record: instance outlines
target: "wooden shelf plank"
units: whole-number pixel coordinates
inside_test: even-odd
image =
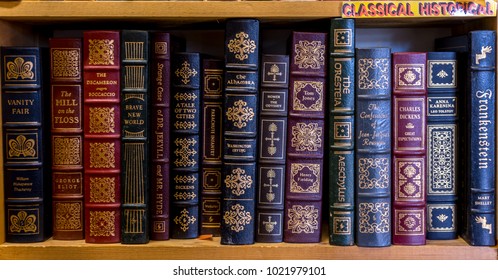
[[[326,260],[339,259],[343,260],[360,259],[364,260],[387,259],[421,259],[425,260],[436,259],[450,260],[455,259],[480,259],[497,260],[497,247],[479,247],[469,246],[461,239],[446,241],[430,241],[424,246],[393,246],[382,248],[365,248],[354,246],[332,246],[325,242],[310,244],[272,243],[257,243],[253,245],[239,246],[220,245],[219,238],[214,238],[210,240],[182,240],[152,241],[148,244],[142,245],[102,244],[88,244],[83,241],[68,241],[50,240],[41,243],[23,244],[5,243],[0,246],[0,259],[173,259],[177,260],[198,259],[223,260],[244,259],[260,260],[265,259],[322,259]]]
[[[303,1],[291,2],[269,1],[245,1],[241,2],[209,1],[205,2],[193,1],[131,1],[127,2],[119,1],[29,1],[0,2],[0,17],[7,20],[24,21],[85,20],[106,19],[130,19],[163,20],[174,19],[196,21],[214,19],[249,17],[264,19],[287,19],[291,20],[335,17],[340,16],[341,1]]]

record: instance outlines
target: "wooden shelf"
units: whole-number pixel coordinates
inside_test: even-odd
[[[350,260],[358,259],[365,260],[376,260],[380,259],[393,260],[404,259],[408,260],[419,259],[427,260],[434,259],[446,260],[461,259],[480,259],[497,260],[497,247],[477,247],[469,246],[461,239],[446,241],[428,241],[428,245],[420,246],[393,246],[382,248],[365,248],[354,246],[341,247],[329,245],[327,241],[312,244],[270,243],[257,243],[253,245],[234,246],[220,245],[220,238],[214,238],[210,240],[181,240],[153,241],[145,245],[101,244],[88,244],[83,241],[66,241],[50,240],[40,243],[23,244],[5,243],[0,246],[0,259],[88,259],[92,260],[99,259],[165,259],[180,260],[197,259],[224,260],[243,259],[262,260],[295,259]]]
[[[139,1],[19,1],[0,2],[0,18],[11,21],[30,22],[48,22],[73,20],[121,20],[125,18],[129,20],[143,20],[152,21],[159,20],[198,21],[222,19],[227,18],[250,17],[270,20],[290,20],[327,18],[340,16],[341,1],[300,1],[294,2],[266,1],[244,1],[240,2],[224,1]]]

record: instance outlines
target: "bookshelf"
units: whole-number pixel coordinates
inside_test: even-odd
[[[67,28],[83,29],[98,23],[104,23],[108,26],[128,26],[160,29],[183,28],[191,26],[196,27],[218,23],[227,18],[242,17],[258,18],[268,26],[291,29],[304,23],[315,26],[317,21],[339,16],[342,2],[336,1],[160,1],[24,1],[0,1],[0,45],[45,45],[51,30]],[[461,239],[446,241],[430,241],[424,246],[393,246],[385,248],[338,247],[329,245],[327,232],[325,227],[320,243],[313,244],[261,243],[245,246],[228,246],[219,244],[219,238],[204,240],[197,239],[189,240],[152,241],[145,245],[99,244],[87,244],[83,241],[67,241],[49,240],[43,243],[21,244],[5,243],[5,229],[3,181],[3,172],[0,172],[0,233],[0,259],[203,259],[393,259],[498,259],[498,247],[473,247],[468,245]],[[497,29],[497,17],[455,17],[451,18],[382,19],[364,19],[356,21],[359,28],[397,28],[402,27],[431,28],[443,26],[456,35],[475,29]],[[4,165],[0,159],[0,171]]]

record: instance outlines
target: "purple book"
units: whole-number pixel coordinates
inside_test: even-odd
[[[326,129],[324,124],[326,83],[326,71],[327,67],[326,58],[327,51],[326,47],[327,33],[292,32],[292,40],[290,62],[289,111],[287,134],[287,154],[284,226],[284,241],[296,243],[315,243],[320,242],[321,234],[321,223],[323,184],[323,159]]]

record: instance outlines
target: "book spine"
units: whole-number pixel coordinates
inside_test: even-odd
[[[121,244],[144,244],[149,242],[148,208],[149,180],[148,172],[149,150],[148,102],[149,104],[148,81],[149,77],[148,68],[149,39],[147,31],[133,30],[123,30],[121,34],[121,140],[122,159],[121,164],[122,199],[121,216]]]
[[[170,237],[170,143],[171,136],[170,129],[170,91],[171,45],[171,38],[169,33],[161,32],[153,32],[151,36],[150,80],[151,98],[150,127],[151,131],[150,146],[150,193],[150,220],[151,231],[150,240],[168,240]]]
[[[224,85],[225,93],[223,106],[224,144],[222,178],[222,207],[221,244],[234,245],[253,244],[255,240],[255,215],[256,177],[258,109],[259,73],[259,21],[252,19],[233,19],[226,22],[225,35],[225,78]]]
[[[78,38],[51,38],[49,42],[50,52],[51,104],[52,180],[53,233],[53,239],[68,240],[84,239],[83,176],[83,141],[82,64],[82,40]]]
[[[121,145],[120,90],[120,36],[119,31],[86,31],[83,35],[83,48],[84,98],[84,165],[85,221],[85,241],[89,243],[117,243],[121,241],[121,194],[120,190],[121,180]]]
[[[393,89],[393,141],[392,145],[393,191],[393,221],[394,231],[392,237],[392,243],[396,245],[424,245],[426,241],[426,134],[427,127],[426,120],[427,89],[426,84],[426,72],[427,57],[426,53],[393,53],[392,57]]]
[[[459,137],[457,105],[459,101],[457,95],[458,85],[457,72],[457,52],[428,52],[427,57],[427,88],[428,92],[427,103],[427,228],[427,239],[438,240],[453,239],[457,238],[457,184],[459,180],[458,173],[458,141]]]
[[[258,145],[258,176],[257,221],[256,242],[283,242],[283,236],[284,200],[287,126],[289,71],[289,55],[263,55],[261,63],[261,97]]]
[[[200,182],[199,173],[201,151],[200,150],[200,104],[201,96],[200,91],[201,61],[199,53],[174,53],[172,57],[172,109],[171,122],[173,135],[172,142],[172,149],[171,212],[172,221],[171,226],[171,238],[196,238],[199,234],[199,186]]]
[[[327,62],[326,33],[292,32],[292,38],[290,64],[289,109],[287,136],[286,188],[285,193],[284,242],[315,243],[320,241],[321,235],[323,180],[323,162],[325,126],[324,122],[325,110],[326,76]]]
[[[220,59],[204,59],[202,63],[203,74],[202,117],[202,164],[201,215],[201,224],[200,235],[209,234],[213,236],[221,236],[221,189],[222,157],[222,140],[223,92],[223,74],[224,62]]]
[[[466,171],[469,177],[467,189],[467,230],[463,236],[471,245],[482,246],[496,246],[495,222],[496,218],[495,198],[496,194],[495,177],[495,158],[496,150],[495,137],[496,133],[495,122],[496,94],[495,90],[496,84],[496,31],[482,31],[474,31],[469,33],[469,76],[469,100],[467,109],[468,115],[468,152],[467,157],[468,167]]]
[[[37,48],[9,47],[1,47],[2,69],[1,75],[2,97],[3,153],[5,208],[4,212],[6,225],[5,241],[10,242],[40,242],[50,237],[52,230],[51,222],[52,218],[51,208],[49,203],[50,187],[47,170],[49,170],[48,162],[50,162],[49,153],[44,153],[48,144],[49,126],[45,125],[51,120],[46,120],[43,114],[46,96],[43,92],[41,56],[41,50]]]
[[[356,145],[356,164],[355,173],[356,185],[355,189],[356,195],[357,222],[356,231],[356,242],[358,246],[371,247],[383,247],[391,245],[391,138],[391,53],[389,48],[374,48],[372,49],[357,49],[356,60],[357,77],[356,82]]]
[[[330,172],[328,173],[329,195],[329,244],[334,245],[350,246],[354,244],[354,238],[355,234],[354,225],[355,220],[354,215],[354,142],[355,120],[354,115],[355,107],[355,19],[332,19],[329,42],[330,50],[329,74],[328,78],[330,84],[328,98],[329,113],[328,118],[328,126],[329,134],[328,141],[329,151],[328,164]]]

